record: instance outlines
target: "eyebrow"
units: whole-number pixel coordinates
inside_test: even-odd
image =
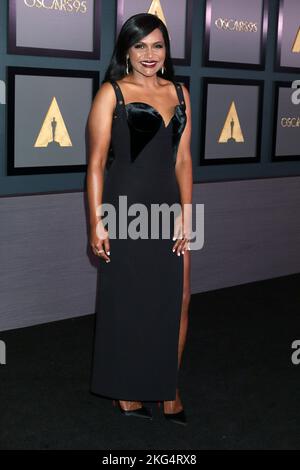
[[[152,44],[161,43],[163,42],[163,40],[158,40],[160,41],[156,41]],[[137,44],[140,43],[147,44],[145,42],[141,41],[137,41],[136,45]]]

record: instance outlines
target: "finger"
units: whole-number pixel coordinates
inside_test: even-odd
[[[178,239],[175,244],[174,243],[173,249],[172,251],[176,253],[179,257],[180,254],[182,241],[181,239]]]
[[[105,252],[103,244],[103,241],[101,241],[95,246],[97,256],[101,258],[107,262],[110,262],[110,259]]]
[[[109,238],[107,237],[104,241],[104,245],[105,251],[107,255],[110,255],[110,247]]]
[[[182,223],[181,216],[180,216],[175,219],[174,230],[174,232],[173,241],[177,239],[182,237]]]
[[[102,255],[102,252],[103,251],[100,251],[104,249],[100,246],[102,245],[94,245],[92,248],[95,255],[99,257],[103,256]]]
[[[186,238],[185,237],[183,245],[181,249],[181,253],[184,254],[186,250],[187,252],[189,249],[189,240]]]
[[[178,240],[176,239],[180,238],[180,227],[178,226],[176,226],[174,230],[173,241]]]
[[[176,250],[177,255],[179,256],[184,253],[185,242],[185,238],[181,238],[183,239],[180,239],[177,247]]]
[[[180,242],[180,240],[176,240],[176,241],[173,246],[172,251],[175,252],[176,251],[178,246]]]
[[[99,256],[99,251],[96,245],[91,245],[92,250],[95,256]]]
[[[186,246],[185,250],[188,251],[192,250],[191,249],[190,243],[190,239],[187,239],[186,242]]]
[[[184,241],[182,240],[181,239],[179,243],[176,251],[178,256],[180,256],[182,252],[184,244],[183,245]]]

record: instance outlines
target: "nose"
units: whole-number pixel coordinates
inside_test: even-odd
[[[152,54],[153,56],[152,51],[152,49],[150,48],[148,52],[147,57],[148,60],[152,59]]]

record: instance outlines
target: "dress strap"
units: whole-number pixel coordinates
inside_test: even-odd
[[[117,102],[116,108],[122,105],[124,106],[124,98],[121,90],[119,86],[116,82],[117,81],[110,80],[110,82],[114,88],[116,96]]]
[[[179,101],[180,105],[182,105],[185,110],[186,104],[185,106],[185,101],[183,92],[182,87],[180,82],[174,82],[175,87],[177,92],[177,94]]]

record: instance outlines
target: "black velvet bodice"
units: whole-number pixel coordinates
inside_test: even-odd
[[[180,103],[175,106],[173,115],[166,125],[162,116],[159,111],[148,103],[136,101],[125,104],[123,95],[119,86],[114,80],[111,83],[115,89],[117,100],[114,116],[114,118],[121,117],[125,118],[125,124],[129,131],[130,139],[130,159],[131,163],[135,162],[142,152],[155,137],[159,139],[169,139],[170,143],[170,151],[172,154],[173,164],[176,165],[177,152],[181,136],[184,130],[186,124],[187,118],[185,111],[185,103],[182,89],[180,83],[174,83]],[[114,159],[113,153],[110,153],[107,165],[108,169]],[[163,133],[158,136],[157,133]]]
[[[181,104],[175,105],[174,113],[166,127],[164,120],[159,112],[155,108],[148,104],[143,102],[132,102],[125,105],[128,123],[129,124],[131,140],[131,159],[133,162],[150,140],[154,138],[155,134],[159,131],[161,127],[165,130],[169,130],[170,126],[172,129],[172,147],[174,158],[174,164],[176,161],[176,152],[179,144],[180,138],[186,123],[186,114]]]

